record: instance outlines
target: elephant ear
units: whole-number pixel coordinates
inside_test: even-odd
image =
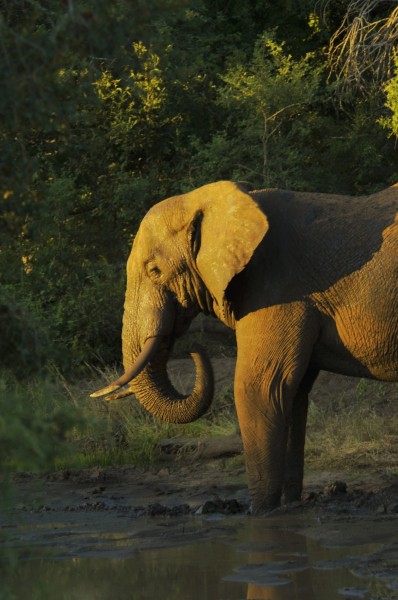
[[[243,270],[250,260],[255,250],[268,230],[268,220],[258,205],[246,191],[243,185],[227,181],[222,181],[207,185],[191,193],[197,196],[196,200],[202,211],[200,248],[196,260],[197,267],[204,283],[222,311],[226,288],[233,277]]]

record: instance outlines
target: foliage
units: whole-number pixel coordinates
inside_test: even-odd
[[[65,396],[59,386],[49,380],[40,379],[21,384],[17,382],[3,370],[0,381],[0,505],[6,500],[10,487],[10,474],[16,470],[28,470],[35,471],[54,468],[58,460],[70,450],[69,441],[69,434],[73,429],[80,428],[84,425],[85,419],[77,407],[69,402],[65,402]]]
[[[388,116],[380,118],[380,122],[385,128],[390,130],[393,135],[398,139],[398,52],[394,55],[395,69],[395,76],[391,78],[385,86],[386,98],[386,107],[393,113]]]
[[[282,44],[276,43],[272,37],[266,34],[259,38],[255,46],[252,59],[248,66],[241,64],[230,66],[223,78],[226,85],[220,90],[220,103],[228,108],[234,123],[234,143],[239,145],[239,159],[243,159],[240,169],[246,172],[247,178],[268,187],[284,178],[280,170],[293,172],[295,159],[291,160],[292,164],[286,165],[286,159],[292,158],[291,151],[284,157],[284,144],[294,146],[294,130],[296,121],[301,118],[305,107],[314,102],[320,79],[320,69],[314,65],[314,55],[309,53],[295,61],[291,54],[286,53]],[[253,152],[253,148],[257,148],[258,156]],[[245,157],[241,150],[245,146]],[[275,156],[273,161],[272,150]]]
[[[2,334],[0,340],[0,362],[1,368],[13,371],[18,377],[26,377],[42,368],[46,352],[45,347],[49,344],[48,337],[38,315],[34,315],[35,304],[31,302],[31,309],[18,303],[11,289],[3,288],[0,292],[0,330]]]
[[[397,114],[393,78],[385,89],[376,82],[367,98],[353,91],[342,107],[335,102],[336,76],[327,72],[327,49],[335,32],[340,31],[352,2],[343,0],[330,11],[330,3],[281,1],[139,0],[133,4],[127,0],[81,0],[33,2],[0,0],[0,114],[1,171],[0,180],[0,267],[2,291],[7,287],[7,299],[1,298],[2,322],[8,341],[1,341],[5,365],[20,374],[55,362],[61,370],[84,370],[86,364],[107,364],[120,362],[120,333],[125,281],[125,263],[138,223],[150,205],[168,196],[220,178],[250,180],[258,186],[268,185],[336,192],[361,193],[386,186],[398,178],[396,147],[378,121],[396,133],[395,117],[385,122],[384,103]],[[383,19],[387,9],[380,6],[369,17]]]

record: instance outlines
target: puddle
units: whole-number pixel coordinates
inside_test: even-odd
[[[369,600],[398,598],[398,542],[347,545],[347,529],[345,524],[340,525],[345,537],[344,547],[328,547],[311,537],[293,531],[289,520],[266,518],[231,517],[216,519],[188,517],[184,519],[151,519],[139,524],[129,519],[115,519],[103,529],[98,521],[87,519],[75,522],[17,528],[9,534],[7,545],[10,552],[18,550],[23,557],[0,581],[0,598],[19,600],[99,600],[118,599],[149,600],[161,598],[167,600],[327,600],[358,598]],[[338,531],[334,531],[334,545],[339,538]]]

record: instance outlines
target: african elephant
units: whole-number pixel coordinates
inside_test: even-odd
[[[202,348],[191,353],[196,366],[196,382],[191,395],[184,397],[173,388],[167,375],[166,364],[174,339],[186,331],[192,319],[201,311],[215,316],[236,332],[237,360],[234,385],[235,401],[242,437],[253,512],[260,513],[276,507],[283,498],[287,502],[300,499],[302,488],[305,432],[309,392],[320,370],[390,381],[398,381],[398,184],[368,197],[357,197],[273,190],[248,191],[245,185],[224,181],[203,186],[189,193],[167,199],[152,207],[141,223],[127,265],[127,283],[122,334],[125,375],[94,395],[108,394],[108,400],[133,393],[151,413],[170,422],[183,423],[199,418],[210,405],[213,392],[212,367]],[[128,383],[128,389],[115,392]]]

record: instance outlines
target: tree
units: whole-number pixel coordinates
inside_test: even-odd
[[[395,0],[349,0],[344,16],[339,26],[330,38],[328,50],[328,60],[330,72],[336,77],[339,90],[366,93],[372,90],[373,85],[378,86],[391,77],[393,66],[393,52],[398,43],[398,7]],[[330,0],[323,0],[324,14],[333,9],[334,3]]]
[[[392,178],[397,160],[393,143],[376,124],[384,98],[381,85],[376,95],[364,97],[355,90],[343,110],[332,101],[333,82],[327,85],[324,47],[332,34],[316,15],[313,0],[249,0],[243,3],[238,0],[50,0],[0,0],[0,140],[2,151],[0,166],[0,269],[2,289],[7,286],[7,307],[17,306],[14,340],[23,329],[26,315],[34,314],[28,338],[37,341],[38,363],[44,362],[46,349],[57,362],[76,365],[104,360],[109,363],[120,356],[120,329],[123,300],[125,262],[140,219],[153,202],[216,179],[249,179],[256,185],[271,185],[328,191],[361,192]],[[339,28],[351,0],[339,0],[327,14],[334,31]],[[394,14],[389,3],[376,5],[369,18],[373,22]],[[387,20],[379,26],[386,31]]]
[[[320,80],[321,70],[315,63],[313,53],[308,53],[302,58],[295,60],[284,48],[284,44],[279,44],[268,34],[263,34],[256,43],[252,59],[249,65],[239,64],[231,67],[223,77],[224,85],[220,92],[220,104],[238,115],[236,135],[240,136],[248,151],[246,155],[243,151],[239,158],[242,168],[249,177],[253,176],[266,186],[275,183],[281,173],[272,159],[272,154],[291,133],[295,120],[302,117],[304,111],[315,99]]]

